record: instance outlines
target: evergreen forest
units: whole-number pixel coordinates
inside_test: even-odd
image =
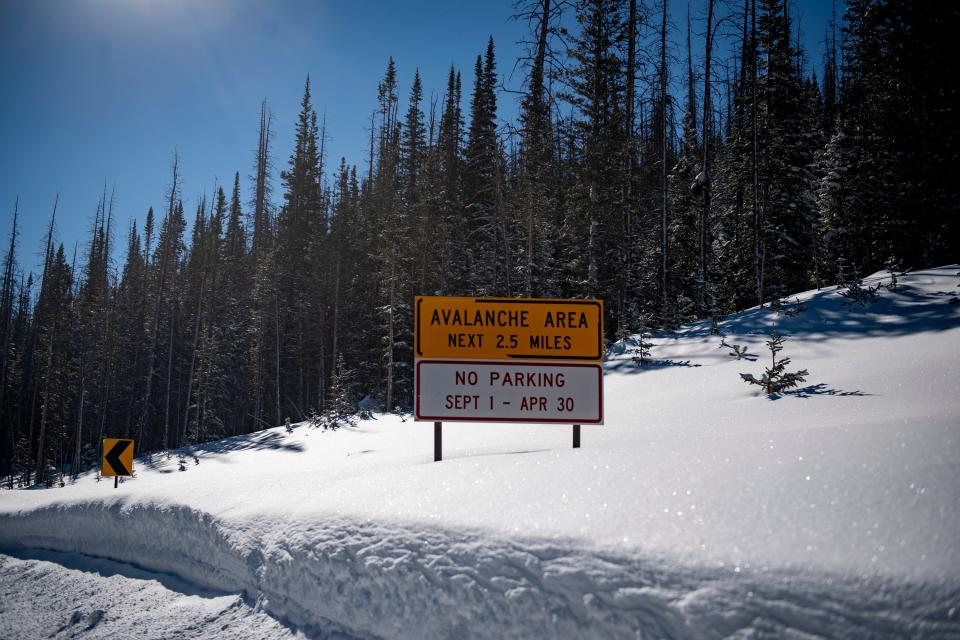
[[[704,0],[702,13],[676,15],[666,0],[523,0],[513,17],[529,27],[522,60],[499,60],[494,40],[480,44],[473,69],[451,69],[435,99],[426,96],[419,72],[410,86],[398,86],[398,61],[384,59],[383,77],[370,79],[369,147],[363,159],[328,158],[326,127],[314,108],[323,83],[306,77],[294,140],[278,140],[267,101],[250,124],[253,158],[238,157],[233,180],[185,211],[182,185],[185,160],[173,154],[163,201],[130,224],[118,219],[110,192],[103,192],[87,239],[76,252],[56,239],[57,204],[50,212],[41,271],[24,269],[18,238],[19,203],[13,204],[0,275],[0,477],[9,487],[61,483],[98,464],[102,437],[134,437],[139,456],[363,407],[401,412],[413,404],[413,296],[452,295],[604,299],[606,341],[778,301],[793,292],[848,283],[881,269],[914,269],[960,261],[959,55],[960,4],[906,0],[849,0],[823,34],[826,54],[815,61],[802,49],[792,5],[785,0]],[[497,113],[508,101],[519,106],[514,121]]]

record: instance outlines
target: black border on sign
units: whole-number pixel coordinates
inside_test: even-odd
[[[472,300],[477,304],[490,303],[576,305],[591,305],[597,307],[599,320],[597,352],[594,356],[575,356],[531,354],[533,355],[506,353],[507,358],[538,360],[555,360],[602,362],[604,350],[603,345],[603,311],[600,301],[587,299],[581,300],[561,299],[501,298],[472,298],[468,296],[418,296],[416,301],[415,324],[415,351],[418,357],[424,357],[421,349],[420,330],[421,325],[420,314],[420,308],[424,298],[435,297],[458,297]]]
[[[516,362],[500,360],[457,360],[435,359],[417,359],[415,371],[415,419],[423,421],[464,422],[522,423],[527,424],[603,424],[603,363],[575,363],[559,364],[540,362]],[[420,377],[419,368],[422,363],[435,364],[476,365],[480,364],[498,366],[546,366],[553,367],[562,366],[582,368],[596,368],[598,375],[598,416],[595,420],[571,419],[474,418],[439,416],[424,416],[420,414]]]

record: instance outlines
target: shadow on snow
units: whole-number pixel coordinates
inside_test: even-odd
[[[823,383],[819,383],[781,393],[770,394],[767,398],[773,401],[786,397],[809,398],[816,395],[821,395],[843,397],[861,397],[875,395],[858,390],[852,391],[845,391],[829,387]]]

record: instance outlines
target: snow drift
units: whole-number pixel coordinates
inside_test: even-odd
[[[447,637],[710,637],[805,634],[849,637],[960,634],[960,375],[960,305],[949,304],[958,287],[956,266],[909,274],[870,306],[847,310],[835,289],[804,293],[779,311],[752,309],[724,320],[716,337],[703,322],[655,339],[651,366],[635,367],[628,342],[614,346],[605,366],[605,427],[583,427],[583,449],[571,450],[569,427],[445,424],[443,463],[432,463],[432,426],[385,415],[336,432],[279,428],[205,445],[194,451],[200,462],[181,474],[165,455],[139,462],[137,476],[117,490],[88,476],[61,490],[0,492],[0,543],[100,556],[170,573],[218,591],[243,594],[267,612],[310,635],[400,638]],[[773,322],[787,339],[784,354],[810,373],[805,387],[777,396],[758,395],[738,374],[763,372],[764,343]],[[729,357],[735,343],[759,359]]]

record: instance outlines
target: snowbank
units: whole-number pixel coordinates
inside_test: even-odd
[[[88,476],[62,490],[0,492],[0,543],[93,554],[175,574],[198,585],[247,596],[275,616],[316,635],[335,629],[357,637],[719,637],[748,633],[783,635],[796,632],[840,637],[960,634],[960,362],[960,306],[947,302],[957,291],[956,266],[904,275],[898,288],[863,310],[846,311],[834,290],[800,293],[806,312],[748,310],[721,323],[722,336],[711,336],[704,322],[655,341],[653,366],[636,369],[624,344],[606,364],[604,427],[583,427],[583,449],[571,450],[569,427],[451,424],[444,427],[444,462],[432,463],[432,426],[384,416],[338,432],[278,428],[198,448],[199,463],[178,474],[174,459],[155,457],[117,490]],[[783,354],[810,371],[807,387],[775,398],[758,395],[737,374],[763,372],[763,343],[773,321],[788,340]],[[730,358],[731,344],[746,345],[759,361]]]
[[[228,526],[190,508],[116,503],[48,507],[4,523],[5,535],[37,546],[118,559],[176,575],[197,585],[223,592],[241,593],[271,614],[311,635],[326,637],[334,630],[348,637],[421,638],[625,637],[630,636],[719,638],[749,631],[781,636],[793,632],[830,636],[873,637],[956,633],[960,628],[956,613],[960,588],[876,578],[847,578],[792,571],[763,571],[685,566],[663,559],[647,559],[583,550],[573,541],[494,540],[482,532],[459,532],[352,522],[331,516],[322,523],[249,521],[244,526]]]

